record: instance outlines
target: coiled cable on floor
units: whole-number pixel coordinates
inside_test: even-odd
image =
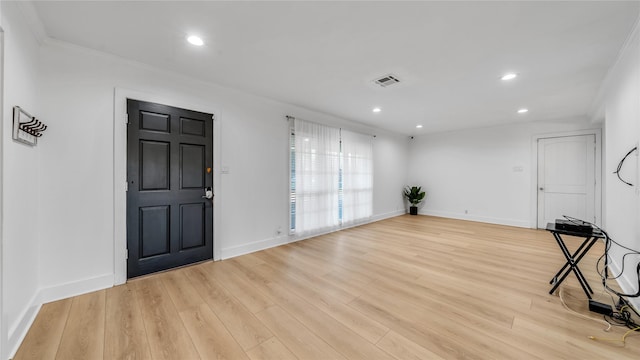
[[[602,329],[607,332],[611,329],[611,324],[604,320],[602,320],[587,316],[583,314],[579,313],[574,310],[570,309],[566,304],[563,297],[563,289],[561,286],[559,290],[558,289],[558,294],[561,302],[564,308],[571,313],[582,318],[595,321],[607,325],[607,329]]]

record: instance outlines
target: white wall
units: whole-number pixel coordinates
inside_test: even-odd
[[[2,2],[2,26],[6,33],[3,163],[4,212],[2,273],[3,279],[3,318],[9,329],[9,348],[14,348],[41,302],[111,285],[114,274],[114,136],[114,88],[125,89],[188,103],[209,104],[220,121],[220,163],[213,168],[228,167],[229,173],[220,176],[216,197],[221,214],[217,238],[224,258],[290,241],[287,236],[278,236],[276,230],[288,228],[288,134],[285,114],[377,135],[374,144],[374,220],[405,212],[401,192],[403,185],[423,185],[428,194],[421,213],[530,227],[532,172],[531,140],[534,135],[593,128],[594,124],[561,124],[529,123],[419,136],[412,140],[324,114],[173,74],[96,52],[50,41],[39,48],[12,2]],[[638,47],[635,39],[635,47],[612,81],[612,93],[607,99],[606,143],[607,149],[606,174],[614,167],[621,152],[639,139],[638,82]],[[617,239],[630,239],[628,244],[638,247],[638,196],[625,197],[627,189],[607,179],[607,227]],[[21,105],[45,121],[49,127],[36,149],[9,140],[12,105]],[[523,172],[513,172],[514,167],[522,167]]]
[[[640,30],[637,24],[635,29],[617,63],[609,75],[605,87],[606,91],[605,108],[605,127],[606,149],[604,172],[606,177],[605,228],[613,239],[623,245],[640,251],[640,182],[637,151],[625,161],[622,173],[623,178],[636,186],[631,187],[619,181],[613,173],[622,157],[640,142]],[[619,283],[625,292],[638,292],[638,275],[636,269],[640,256],[628,256],[625,260],[625,272]],[[622,268],[622,255],[627,251],[614,245],[610,252],[615,270]],[[636,308],[640,308],[640,301],[635,299]]]
[[[392,216],[406,212],[404,199],[402,193],[404,188],[407,184],[407,175],[409,167],[409,138],[406,136],[386,134],[380,130],[374,140],[374,182],[373,186],[374,218],[379,219]]]
[[[39,155],[46,144],[46,136],[42,138],[42,145],[32,147],[12,141],[12,109],[17,105],[47,122],[47,118],[41,113],[37,94],[39,90],[38,45],[29,28],[25,25],[18,4],[11,2],[2,2],[2,25],[5,35],[4,92],[2,159],[3,167],[3,225],[2,229],[3,249],[2,257],[3,297],[3,328],[7,328],[8,334],[2,334],[5,346],[2,356],[6,358],[24,334],[39,307],[37,300],[39,278],[39,248],[38,237],[39,215],[39,192],[40,188],[39,175]]]
[[[535,186],[536,162],[532,142],[535,136],[596,128],[600,125],[584,122],[550,123],[532,122],[509,125],[465,130],[417,136],[411,141],[409,175],[409,185],[420,185],[427,194],[419,212],[424,214],[523,227],[536,227],[531,215],[535,205],[532,190]]]
[[[407,164],[396,159],[407,157],[408,149],[405,138],[323,114],[176,75],[92,51],[51,41],[40,50],[41,65],[42,113],[46,115],[50,127],[47,131],[47,143],[40,157],[41,194],[40,245],[40,280],[47,300],[103,286],[108,276],[113,276],[114,241],[113,220],[114,88],[129,89],[178,101],[210,105],[220,122],[221,141],[220,148],[221,164],[214,164],[214,171],[227,166],[230,174],[221,175],[215,200],[221,213],[218,241],[224,258],[288,242],[288,236],[275,233],[281,229],[285,235],[288,228],[288,127],[285,114],[377,135],[374,151],[385,154],[376,160],[374,218],[392,216],[402,212],[400,192]]]
[[[121,89],[186,104],[203,104],[213,110],[219,123],[219,163],[214,165],[214,172],[226,166],[230,173],[219,176],[215,199],[220,218],[215,239],[223,258],[289,242],[291,238],[276,231],[288,229],[288,127],[285,114],[375,135],[374,220],[404,213],[400,190],[404,184],[407,171],[408,143],[404,137],[324,114],[173,74],[108,55],[49,40],[39,43],[29,27],[17,2],[2,2],[1,25],[6,32],[2,158],[4,225],[2,229],[2,329],[0,348],[0,359],[5,359],[14,353],[42,303],[113,285],[116,236],[114,232],[114,195],[115,145],[114,116],[114,90]],[[11,141],[12,108],[18,104],[50,126],[35,148]]]
[[[0,125],[0,359],[4,359],[9,356],[5,354],[7,351],[7,333],[6,318],[3,305],[4,299],[3,260],[3,240],[2,236],[3,230],[2,220],[3,218],[2,214],[3,198],[2,194],[3,184],[3,166],[2,149],[4,140],[3,137],[3,129],[4,125]],[[4,68],[4,30],[2,27],[2,7],[0,4],[0,117],[4,118],[4,109],[3,105],[4,99],[4,76],[3,72]]]

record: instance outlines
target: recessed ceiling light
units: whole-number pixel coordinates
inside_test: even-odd
[[[501,77],[501,80],[511,80],[517,77],[519,75],[515,73],[507,73]]]
[[[522,108],[518,110],[517,113],[522,114],[527,113],[529,110],[525,108]]]
[[[377,113],[381,112],[381,108],[377,107],[375,109],[374,107],[372,111],[375,113]]]
[[[188,36],[187,41],[193,45],[197,46],[201,46],[204,44],[203,39],[195,35],[190,35],[192,36]]]
[[[419,129],[423,127],[423,125],[416,125],[416,129],[417,128]]]

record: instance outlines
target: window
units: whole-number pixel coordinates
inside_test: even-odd
[[[300,234],[330,230],[368,218],[372,215],[373,172],[372,167],[372,138],[369,136],[301,120],[294,119],[291,128],[290,151],[290,231]]]
[[[342,147],[341,151],[342,194],[341,220],[343,224],[350,224],[362,219],[368,218],[372,216],[373,203],[373,163],[372,136],[341,130]]]

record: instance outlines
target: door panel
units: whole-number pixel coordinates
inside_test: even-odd
[[[170,210],[169,206],[150,206],[139,208],[140,247],[141,251],[140,258],[146,258],[162,254],[167,254],[170,250],[170,233],[169,229],[170,217]]]
[[[212,150],[213,146],[212,115],[163,105],[128,99],[127,106],[129,121],[127,150],[128,154],[127,177],[128,181],[127,208],[128,277],[133,277],[213,258],[213,211],[212,200],[203,198],[206,187],[212,187],[212,174],[206,170],[212,167]]]
[[[145,111],[140,111],[140,129],[146,130],[159,131],[167,133],[170,132],[170,119],[169,115],[156,113]]]
[[[205,186],[205,147],[200,145],[181,144],[181,177],[182,189],[203,189]]]
[[[170,190],[169,182],[170,174],[170,144],[165,142],[148,141],[140,140],[140,174],[139,191],[158,190]]]
[[[563,137],[538,139],[538,228],[545,228],[547,223],[555,221],[565,215],[593,222],[595,218],[595,188],[596,184],[595,171],[595,135],[582,135]]]
[[[205,122],[201,120],[195,119],[185,118],[181,118],[181,133],[187,135],[205,136]]]
[[[180,213],[181,215],[181,249],[187,249],[205,245],[205,237],[204,239],[206,225],[205,216],[206,210],[201,202],[194,204],[182,204]]]

